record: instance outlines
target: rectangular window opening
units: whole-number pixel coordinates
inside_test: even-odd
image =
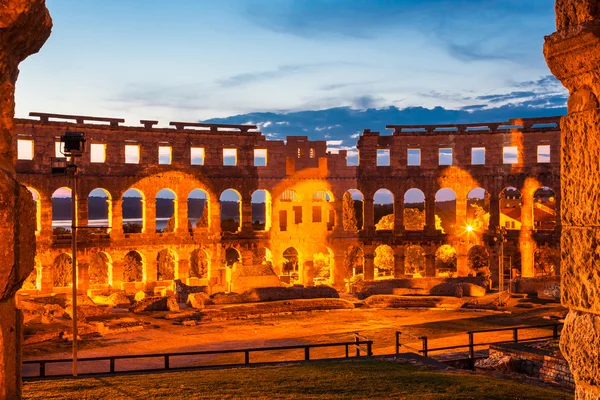
[[[231,148],[224,148],[223,151],[223,165],[226,166],[236,166],[237,164],[237,149]]]
[[[474,165],[485,165],[485,147],[473,147],[471,153],[471,164]]]
[[[167,165],[171,164],[172,160],[172,148],[169,146],[159,146],[158,151],[158,163],[162,165]]]
[[[294,223],[297,224],[301,224],[302,222],[302,206],[295,206],[293,207],[294,217]]]
[[[64,142],[58,141],[56,141],[55,144],[55,157],[58,158],[63,158],[67,157],[63,154],[64,152]]]
[[[34,154],[34,140],[18,139],[17,142],[17,156],[18,160],[33,160]]]
[[[205,149],[201,147],[191,147],[190,153],[191,159],[191,165],[204,165],[205,159]]]
[[[128,164],[139,164],[140,160],[140,146],[136,144],[137,145],[125,145],[125,163]]]
[[[518,164],[519,160],[518,159],[518,147],[516,146],[507,146],[503,147],[503,164]]]
[[[439,165],[442,166],[447,166],[452,165],[453,161],[453,157],[452,148],[440,148],[439,151]]]
[[[91,143],[90,148],[90,162],[93,163],[104,163],[106,159],[106,144]]]
[[[322,210],[321,206],[313,206],[312,209],[312,222],[314,223],[318,223],[322,222]]]
[[[550,149],[550,145],[538,145],[537,148],[537,162],[540,163],[549,163],[551,162]]]
[[[310,148],[309,151],[309,157],[311,158],[315,158],[315,150],[314,148]]]
[[[267,166],[267,149],[254,149],[254,166]]]
[[[279,221],[280,231],[287,231],[287,210],[280,210],[279,213]]]
[[[377,166],[390,166],[390,150],[388,149],[378,149],[377,152]]]
[[[407,158],[408,156],[407,165],[410,166],[420,166],[421,164],[421,150],[419,149],[408,149],[407,152]]]

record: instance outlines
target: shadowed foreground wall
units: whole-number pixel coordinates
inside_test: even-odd
[[[576,399],[600,399],[600,207],[600,113],[598,99],[600,95],[600,0],[558,0],[556,4],[557,20],[557,32],[546,38],[544,52],[551,71],[569,91],[568,114],[562,121],[562,167],[561,176],[562,198],[562,303],[570,309],[561,338],[561,350],[569,362],[577,386]]]
[[[37,52],[49,36],[51,27],[51,20],[43,0],[3,0],[0,4],[0,219],[2,223],[0,227],[0,304],[0,399],[12,399],[20,397],[20,352],[21,330],[20,315],[15,308],[14,295],[33,268],[35,249],[35,210],[29,192],[15,180],[14,159],[12,147],[12,137],[14,133],[14,93],[19,63],[29,55]]]

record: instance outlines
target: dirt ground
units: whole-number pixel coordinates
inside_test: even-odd
[[[518,325],[533,325],[551,323],[545,316],[562,314],[565,310],[555,303],[537,305],[535,309],[513,307],[501,312],[462,310],[410,309],[372,309],[363,307],[349,310],[314,311],[245,319],[203,322],[195,326],[174,325],[172,321],[163,318],[165,313],[138,315],[125,313],[120,316],[133,316],[151,324],[145,329],[140,331],[86,339],[80,342],[79,357],[98,357],[110,355],[123,355],[264,347],[347,341],[353,340],[353,333],[357,332],[373,341],[374,356],[395,353],[395,332],[402,331],[401,342],[405,346],[404,351],[421,348],[420,336],[428,336],[430,348],[468,343],[466,332],[473,330],[508,327]],[[63,340],[27,345],[24,349],[24,360],[71,358],[71,343]],[[275,353],[252,353],[252,362],[288,360],[292,357],[303,358],[303,350],[289,350]],[[243,354],[223,356],[202,356],[193,362],[198,364],[236,362],[242,362]],[[345,348],[312,349],[311,354],[312,358],[344,356]],[[492,334],[480,334],[475,341],[509,340],[512,336],[511,332]],[[162,359],[135,361],[136,365],[147,367],[154,365],[162,366]],[[59,365],[55,364],[51,373],[70,373],[69,364]],[[100,366],[90,363],[80,363],[81,371],[96,371]],[[533,330],[522,335],[551,334],[549,330]],[[130,361],[118,361],[125,364]]]

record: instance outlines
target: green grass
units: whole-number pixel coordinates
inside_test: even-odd
[[[562,392],[476,374],[433,372],[412,366],[382,361],[367,361],[363,362],[343,362],[277,367],[165,373],[96,378],[31,382],[24,384],[23,399],[247,399],[381,399],[385,398],[426,400],[433,399],[534,399],[547,400],[570,399],[574,397]]]

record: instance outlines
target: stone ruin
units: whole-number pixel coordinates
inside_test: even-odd
[[[577,399],[600,399],[600,207],[600,108],[600,0],[556,0],[557,32],[547,37],[545,41],[544,52],[549,68],[569,91],[568,115],[561,120],[562,161],[561,180],[563,204],[561,245],[562,249],[562,304],[570,309],[561,337],[561,350],[568,362],[575,378]]]

